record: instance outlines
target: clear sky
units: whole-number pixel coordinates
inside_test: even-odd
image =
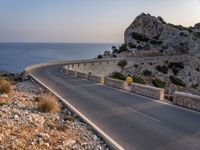
[[[124,31],[134,19],[138,15],[143,12],[157,16],[161,16],[168,22],[185,26],[193,26],[195,23],[200,22],[200,0],[0,0],[0,42],[123,42],[123,37]]]

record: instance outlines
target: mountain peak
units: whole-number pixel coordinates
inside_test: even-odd
[[[200,38],[199,34],[200,34],[199,30],[195,30],[200,27],[200,24],[196,24],[194,28],[187,28],[180,25],[176,25],[170,24],[165,22],[163,18],[159,16],[157,17],[152,16],[149,14],[142,13],[138,16],[137,16],[130,26],[126,29],[125,34],[125,44],[127,44],[130,50],[160,50],[164,51],[168,53],[178,53],[178,54],[195,52],[199,50],[200,50]]]

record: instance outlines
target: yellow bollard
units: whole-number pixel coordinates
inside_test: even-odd
[[[126,80],[126,81],[129,87],[130,85],[131,87],[131,85],[133,82],[133,78],[130,76],[128,76]]]

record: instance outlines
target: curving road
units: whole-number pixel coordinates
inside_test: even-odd
[[[99,85],[89,81],[75,77],[65,75],[60,72],[62,65],[54,65],[46,67],[41,67],[33,70],[31,74],[64,98],[72,105],[93,122],[102,130],[115,140],[119,144],[127,150],[200,150],[200,113],[191,111],[160,102],[141,96],[130,93],[102,85]]]

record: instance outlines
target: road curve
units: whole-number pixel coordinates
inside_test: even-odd
[[[83,114],[93,122],[102,130],[116,141],[121,146],[128,150],[200,150],[200,113],[191,111],[156,101],[149,98],[130,93],[102,85],[99,85],[89,81],[79,78],[65,75],[59,71],[63,65],[54,65],[50,66],[45,66],[33,69],[30,73],[41,81],[47,86],[54,90],[58,94],[60,95]]]

